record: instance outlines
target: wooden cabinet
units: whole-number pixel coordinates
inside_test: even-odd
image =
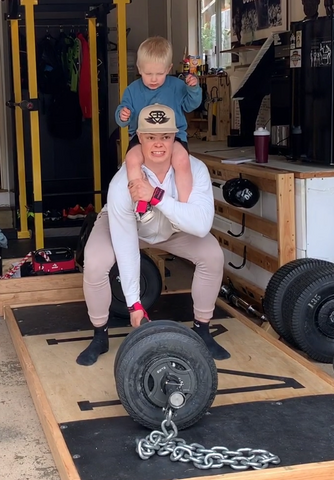
[[[215,217],[212,230],[213,235],[217,238],[225,254],[224,278],[226,282],[231,281],[238,291],[254,303],[261,305],[265,289],[269,280],[279,267],[296,258],[295,188],[293,172],[255,165],[245,164],[234,165],[230,164],[222,164],[219,159],[203,154],[196,153],[196,157],[204,161],[209,170],[212,181],[215,200]],[[248,179],[258,186],[260,193],[259,202],[251,209],[238,208],[227,204],[223,197],[222,187],[226,181],[232,178],[237,178],[241,176]],[[235,237],[229,233],[240,234],[243,222],[245,226],[242,236]]]

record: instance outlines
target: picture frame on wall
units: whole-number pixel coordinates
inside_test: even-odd
[[[271,34],[286,31],[288,26],[288,0],[231,0],[231,5],[232,43],[235,45],[242,44],[242,45],[251,43],[254,41],[268,38]]]

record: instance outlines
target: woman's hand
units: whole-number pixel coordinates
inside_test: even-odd
[[[132,327],[136,328],[140,326],[140,323],[144,316],[144,311],[140,310],[136,310],[136,311],[130,313],[130,320]]]
[[[136,179],[129,182],[128,187],[133,201],[136,202],[142,200],[148,202],[151,200],[155,189],[154,188],[149,182],[146,177],[145,179]]]

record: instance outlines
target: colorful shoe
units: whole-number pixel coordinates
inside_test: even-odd
[[[85,214],[88,215],[90,213],[95,212],[95,209],[93,205],[91,204],[90,204],[83,210],[85,210]]]
[[[85,209],[84,209],[80,206],[77,204],[74,208],[70,208],[67,213],[67,218],[70,219],[76,220],[77,219],[85,218],[86,216]]]
[[[43,220],[46,221],[50,221],[52,222],[57,221],[62,219],[62,217],[61,213],[54,209],[46,211],[43,215]]]

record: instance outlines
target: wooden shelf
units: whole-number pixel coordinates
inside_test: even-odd
[[[276,197],[275,206],[278,218],[274,221],[262,216],[261,210],[256,212],[232,206],[224,201],[215,197],[215,213],[217,222],[213,225],[211,232],[225,251],[236,255],[242,259],[245,257],[247,262],[247,271],[252,270],[252,275],[245,274],[244,279],[242,270],[238,271],[238,276],[233,270],[227,269],[224,276],[230,278],[241,297],[247,296],[246,300],[253,299],[253,303],[262,311],[262,298],[264,297],[266,280],[282,266],[296,258],[295,206],[294,173],[269,167],[264,168],[256,164],[222,164],[219,158],[196,152],[195,156],[206,164],[214,187],[219,187],[225,182],[242,174],[243,178],[249,180],[257,186],[262,193],[261,198],[260,202],[267,201],[269,197],[262,197],[264,195],[270,194]],[[239,225],[241,231],[243,223],[247,230],[244,236],[233,237],[227,229],[230,221]],[[266,248],[262,248],[262,243],[258,243],[259,237],[259,233],[265,241]],[[260,267],[263,271],[263,280],[255,269]],[[271,242],[276,242],[275,249]],[[270,243],[270,250],[267,248]]]
[[[220,51],[220,53],[228,53],[237,54],[244,53],[250,51],[256,51],[261,49],[262,47],[258,45],[253,45],[255,46],[250,45],[248,46],[246,46],[238,47],[227,50]]]
[[[190,122],[206,122],[207,124],[208,120],[207,118],[193,118],[188,121]]]

